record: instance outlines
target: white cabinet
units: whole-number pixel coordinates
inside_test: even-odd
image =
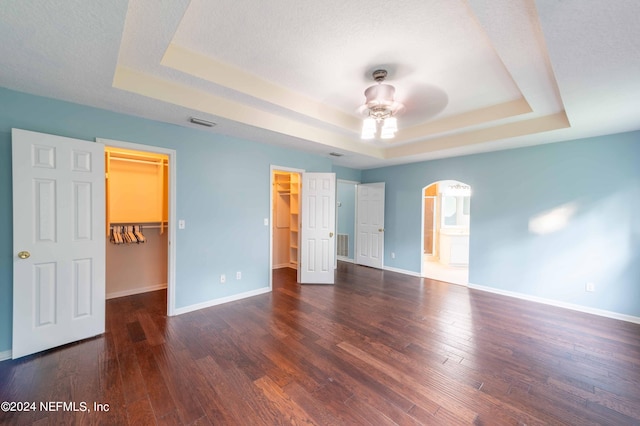
[[[460,232],[440,230],[440,262],[445,265],[450,266],[467,266],[469,262],[469,234]]]

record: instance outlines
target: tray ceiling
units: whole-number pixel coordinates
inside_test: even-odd
[[[461,1],[413,0],[400,3],[376,0],[289,2],[180,0],[158,4],[155,0],[121,0],[99,4],[75,0],[54,7],[33,1],[11,3],[1,19],[0,35],[5,37],[0,53],[6,71],[0,74],[0,86],[192,127],[187,118],[194,116],[219,123],[210,131],[327,155],[333,151],[345,155],[334,162],[347,166],[363,168],[537,144],[637,129],[640,125],[630,109],[640,110],[640,58],[637,2],[578,1],[478,0]],[[363,91],[372,84],[371,72],[379,67],[390,71],[386,81],[396,87],[396,99],[406,105],[406,113],[398,118],[399,131],[393,140],[360,140],[361,117],[356,110],[364,101]]]

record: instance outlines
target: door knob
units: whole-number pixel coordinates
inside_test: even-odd
[[[30,257],[30,252],[26,251],[22,251],[18,253],[18,257],[21,259],[26,259]]]
[[[379,228],[378,231],[380,232],[384,232],[384,228]]]
[[[331,231],[329,235],[331,239],[332,236],[333,238],[334,233],[332,232]]]

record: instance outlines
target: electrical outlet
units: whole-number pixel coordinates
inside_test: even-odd
[[[226,282],[226,278],[225,274],[222,274],[220,277],[220,283],[224,283]]]
[[[185,220],[179,220],[178,223],[178,228],[181,229],[185,229],[186,223],[185,225]]]
[[[587,282],[585,287],[585,291],[590,292],[595,292],[595,283],[591,282]]]
[[[236,274],[236,280],[240,280],[242,279],[242,275],[241,271],[237,271]]]
[[[392,252],[391,254],[391,258],[394,259],[395,259],[395,252]]]

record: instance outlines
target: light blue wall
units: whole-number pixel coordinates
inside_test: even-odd
[[[339,182],[337,184],[337,200],[339,204],[337,208],[338,226],[337,232],[340,234],[345,234],[349,235],[349,259],[354,259],[355,217],[355,183]]]
[[[333,171],[330,159],[272,146],[212,134],[208,132],[171,125],[65,102],[25,94],[0,88],[0,352],[10,349],[12,324],[12,240],[11,127],[93,141],[99,137],[169,148],[177,150],[177,217],[186,221],[186,229],[177,231],[176,304],[178,308],[267,287],[269,283],[269,229],[262,220],[269,217],[269,177],[271,164],[320,172]],[[228,279],[226,284],[218,283],[221,273],[234,278],[236,271],[242,271],[242,280]]]
[[[347,180],[355,182],[361,182],[362,171],[360,170],[339,166],[333,165],[332,170],[336,175],[337,179]]]
[[[504,151],[368,170],[362,172],[363,183],[386,181],[385,235],[385,265],[416,272],[420,272],[421,188],[433,182],[446,179],[453,179],[472,185],[471,209],[469,279],[471,283],[553,300],[640,317],[640,132],[627,133]],[[543,236],[529,231],[530,220],[560,207],[574,208],[575,212],[563,229]],[[596,293],[584,292],[586,282],[595,282]],[[396,253],[395,260],[390,257],[391,251]]]
[[[266,287],[269,279],[269,233],[262,220],[269,216],[269,164],[315,171],[334,171],[340,179],[386,183],[385,234],[385,265],[420,272],[421,188],[433,182],[446,179],[460,180],[472,186],[470,253],[470,279],[472,283],[640,317],[640,132],[630,133],[457,158],[361,171],[331,165],[330,159],[129,116],[55,100],[0,89],[0,352],[10,349],[12,321],[12,257],[11,127],[88,140],[100,137],[170,148],[177,151],[178,194],[177,217],[186,220],[187,229],[177,231],[177,308]],[[574,205],[577,211],[563,230],[542,236],[529,233],[529,221],[542,213],[569,204]],[[244,272],[242,281],[229,280],[223,285],[218,282],[221,273],[233,278],[237,270]],[[583,292],[587,280],[596,283],[596,293]]]

